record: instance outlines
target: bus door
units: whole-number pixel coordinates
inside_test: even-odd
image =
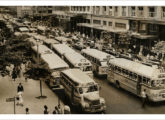
[[[76,105],[77,104],[81,101],[81,98],[78,92],[78,90],[73,87],[72,86],[71,94],[71,98],[72,104]]]
[[[142,76],[138,76],[137,83],[137,95],[140,95],[141,93],[141,88]]]

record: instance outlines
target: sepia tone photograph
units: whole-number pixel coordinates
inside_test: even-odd
[[[0,6],[0,114],[90,114],[164,114],[165,112],[165,33],[165,7],[161,6]]]

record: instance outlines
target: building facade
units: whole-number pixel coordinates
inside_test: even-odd
[[[132,36],[131,40],[136,42],[133,44],[137,43],[142,44],[140,43],[147,44],[144,46],[149,47],[151,47],[157,41],[161,40],[165,40],[165,35],[163,32],[165,29],[165,7],[159,6],[109,6],[71,6],[69,11],[73,14],[78,15],[83,15],[83,17],[89,22],[83,22],[78,24],[78,26],[82,27],[85,29],[91,30],[91,32],[94,36],[99,37],[102,31],[107,31],[111,33],[115,36],[116,35],[117,36],[121,33],[128,33]],[[91,9],[89,10],[89,12],[87,8]]]

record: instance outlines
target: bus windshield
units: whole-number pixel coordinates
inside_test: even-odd
[[[98,91],[98,86],[96,85],[92,85],[88,87],[81,87],[79,88],[79,92],[80,94],[92,92]]]
[[[161,79],[163,80],[155,80],[151,81],[151,86],[156,89],[165,88],[165,79]]]
[[[101,61],[101,66],[107,66],[107,61]]]

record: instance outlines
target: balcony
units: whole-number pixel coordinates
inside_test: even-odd
[[[122,12],[122,16],[126,16],[126,12]]]
[[[165,12],[162,12],[162,19],[165,19]]]
[[[144,17],[143,11],[139,11],[138,13],[138,17]]]
[[[131,11],[131,16],[135,16],[135,11]]]
[[[114,16],[118,16],[118,12],[114,12]]]
[[[109,11],[109,16],[112,16],[112,11]]]
[[[149,17],[155,17],[156,16],[156,12],[149,12]]]

